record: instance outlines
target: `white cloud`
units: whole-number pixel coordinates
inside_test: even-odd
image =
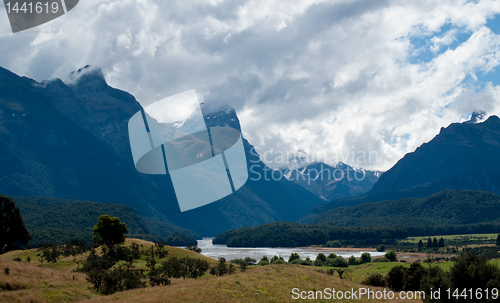
[[[207,103],[218,104],[225,103],[235,108],[239,114],[245,136],[263,152],[270,150],[287,152],[300,149],[332,159],[358,152],[378,152],[380,161],[359,163],[351,158],[346,160],[351,165],[384,170],[390,168],[399,158],[435,136],[441,127],[462,120],[475,108],[482,108],[490,114],[500,114],[500,91],[498,87],[478,82],[478,76],[495,70],[500,62],[500,38],[484,25],[500,11],[500,2],[491,0],[475,1],[309,1],[216,1],[88,0],[82,1],[67,15],[34,29],[18,34],[9,34],[5,24],[0,22],[0,65],[20,74],[40,80],[52,77],[65,78],[70,72],[88,64],[101,67],[110,85],[129,91],[145,105],[174,94],[194,88]],[[460,32],[471,33],[466,42],[457,38]],[[423,60],[422,54],[429,54],[430,58]],[[458,48],[448,48],[458,42]]]

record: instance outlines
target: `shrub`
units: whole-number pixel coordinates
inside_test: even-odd
[[[318,259],[315,259],[315,261],[313,263],[314,266],[322,266],[326,263]]]
[[[298,253],[291,253],[290,258],[289,256],[288,262],[291,263],[295,260],[300,259],[300,255],[299,257]]]
[[[378,287],[382,287],[385,286],[385,280],[383,276],[381,274],[377,273],[375,274],[373,274],[366,277],[362,283],[362,284],[372,286]]]
[[[375,258],[371,261],[374,262],[392,262],[384,256],[385,257],[379,258]]]
[[[342,247],[342,243],[340,241],[336,240],[332,241],[328,241],[325,246],[328,247],[333,247],[335,248]]]
[[[244,262],[241,264],[240,265],[241,271],[244,272],[246,271],[248,267],[248,263]]]
[[[398,291],[402,291],[403,289],[403,279],[406,268],[403,266],[400,265],[393,267],[388,273],[386,278],[387,286],[393,290]]]
[[[197,253],[201,253],[202,251],[202,249],[196,246],[191,246],[189,245],[185,248],[188,250],[189,250],[193,251]]]
[[[386,257],[389,261],[393,262],[397,262],[397,257],[396,253],[392,250],[391,250],[385,254],[385,259]]]
[[[271,264],[286,264],[286,262],[285,262],[283,257],[279,257],[275,255],[275,256],[272,257],[270,261]]]
[[[224,257],[219,257],[219,261],[217,265],[210,267],[210,274],[220,276],[222,276],[226,274],[233,274],[235,271],[234,265],[230,263],[228,265]]]
[[[257,264],[262,266],[267,265],[271,264],[270,263],[270,262],[267,256],[263,256],[259,262]]]
[[[358,263],[357,259],[352,255],[351,255],[348,260],[348,265],[357,265]]]
[[[258,262],[254,259],[249,257],[245,257],[245,259],[244,259],[247,263],[249,265],[253,265],[257,263]]]
[[[377,249],[377,252],[381,252],[385,251],[386,248],[385,245],[381,244],[377,247],[376,251]]]
[[[403,279],[403,290],[408,291],[415,291],[419,290],[421,280],[428,272],[421,264],[417,262],[413,262],[408,269],[404,272]]]
[[[319,260],[325,262],[327,258],[326,257],[323,253],[319,253],[316,258],[316,260]]]
[[[336,267],[348,267],[348,263],[343,257],[339,256],[338,256],[333,259],[330,259],[329,257],[328,262],[329,266]]]

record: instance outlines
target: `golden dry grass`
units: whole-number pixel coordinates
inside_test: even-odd
[[[329,276],[309,267],[293,265],[270,265],[252,267],[245,272],[221,277],[212,277],[207,279],[191,280],[174,279],[172,285],[131,290],[103,297],[85,300],[84,303],[129,302],[153,303],[164,302],[218,302],[222,303],[231,302],[292,302],[292,288],[308,291],[322,290],[326,288],[334,288],[338,290],[346,290],[357,289],[362,286],[345,279],[341,279],[337,276]],[[422,302],[415,300],[377,300],[377,302]],[[331,302],[331,300],[307,300],[311,302]],[[356,300],[356,302],[370,302],[374,300]],[[339,300],[335,302],[352,302],[349,300]],[[383,290],[380,288],[370,287],[371,290]]]
[[[30,264],[8,260],[5,257],[0,259],[0,302],[18,303],[27,302],[39,303],[44,302],[74,302],[98,296],[99,295],[90,290],[88,281],[87,283],[84,274],[72,272],[64,270],[40,267]],[[4,270],[5,267],[9,268],[9,274],[7,275]]]
[[[253,266],[245,272],[239,272],[239,266],[236,274],[220,277],[205,275],[199,279],[172,279],[172,285],[156,287],[149,287],[122,292],[107,296],[102,296],[91,289],[89,284],[85,279],[85,274],[72,271],[77,267],[76,261],[86,259],[86,254],[77,258],[69,257],[61,259],[55,264],[39,263],[36,249],[31,250],[15,251],[0,255],[0,302],[29,303],[56,302],[81,302],[91,303],[114,302],[139,302],[143,303],[158,302],[292,302],[292,288],[298,288],[302,291],[314,291],[326,288],[334,288],[338,290],[347,290],[365,287],[352,281],[350,276],[346,279],[340,279],[337,274],[331,276],[318,272],[318,268],[294,265],[283,265]],[[213,264],[218,261],[181,248],[167,246],[168,257],[184,257],[188,256],[206,260]],[[127,239],[126,245],[137,244],[142,245],[141,249],[148,249],[154,243],[135,239]],[[145,267],[143,259],[137,261],[136,266],[140,268]],[[13,290],[2,290],[1,285],[7,285]],[[27,255],[32,258],[31,264],[25,263]],[[19,256],[23,262],[15,262],[11,260]],[[6,275],[3,269],[9,266],[10,274]],[[328,300],[307,300],[311,302],[328,302]],[[370,302],[374,300],[365,300],[357,300],[357,302]],[[396,302],[388,300],[377,300],[377,302]],[[398,300],[397,302],[410,302],[410,300]],[[371,290],[382,289],[370,287]]]

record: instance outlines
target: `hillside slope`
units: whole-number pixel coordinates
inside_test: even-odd
[[[313,223],[327,223],[337,226],[358,226],[366,227],[395,226],[403,227],[420,226],[461,225],[495,222],[500,222],[500,196],[489,192],[464,190],[466,191],[444,190],[425,198],[406,198],[393,201],[385,201],[374,203],[367,203],[351,207],[341,207],[330,210],[319,215]]]
[[[315,206],[307,216],[300,218],[299,222],[308,223],[313,222],[319,214],[338,207],[358,205],[364,203],[415,197],[424,198],[445,189],[460,190],[480,190],[500,194],[500,158],[496,155],[500,155],[500,118],[492,116],[482,123],[454,123],[442,130],[435,138],[419,147],[415,152],[407,154],[388,171],[382,174],[371,190],[363,196],[338,199],[322,205]]]
[[[26,226],[32,236],[31,245],[38,245],[44,243],[64,244],[76,238],[83,240],[90,244],[92,240],[92,231],[98,217],[104,214],[119,217],[121,221],[125,223],[129,231],[126,237],[160,240],[167,237],[172,232],[182,233],[196,239],[201,239],[199,235],[192,231],[172,225],[168,223],[150,219],[146,220],[139,216],[131,206],[116,204],[109,204],[87,201],[76,201],[64,199],[37,197],[13,197],[13,198],[20,210]]]
[[[388,171],[382,174],[379,180],[373,187],[369,194],[405,189],[421,184],[461,175],[494,172],[500,172],[500,126],[500,117],[492,116],[482,123],[453,123],[446,128],[442,128],[439,134],[429,142],[422,145],[413,152],[407,154]]]

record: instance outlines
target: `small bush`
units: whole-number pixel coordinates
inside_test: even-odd
[[[342,247],[342,243],[340,241],[336,240],[332,241],[328,241],[325,246],[328,247],[332,247],[337,248]]]
[[[376,251],[377,249],[377,252],[381,252],[385,251],[386,248],[385,245],[381,244],[377,247]]]
[[[374,262],[392,262],[384,256],[385,257],[379,258],[375,258],[371,261]]]
[[[348,260],[348,265],[357,265],[359,264],[357,259],[352,255],[351,255]]]
[[[336,267],[348,267],[348,263],[343,257],[339,256],[338,256],[333,259],[329,258],[328,257],[328,262],[329,266]]]
[[[397,257],[396,253],[392,250],[391,250],[385,254],[385,256],[389,261],[393,262],[397,262]]]
[[[299,257],[298,253],[291,253],[290,258],[289,256],[288,262],[291,263],[295,260],[300,259],[300,255]]]
[[[372,286],[378,287],[382,287],[385,286],[385,280],[383,276],[381,274],[377,273],[375,274],[373,274],[366,277],[362,284]]]
[[[403,278],[406,271],[406,267],[400,265],[392,268],[388,273],[386,278],[387,286],[393,290],[398,291],[402,291],[403,289]]]
[[[228,264],[224,257],[219,257],[219,261],[217,265],[210,267],[209,273],[212,275],[222,276],[228,274],[233,274],[236,270],[233,264],[230,263]]]

